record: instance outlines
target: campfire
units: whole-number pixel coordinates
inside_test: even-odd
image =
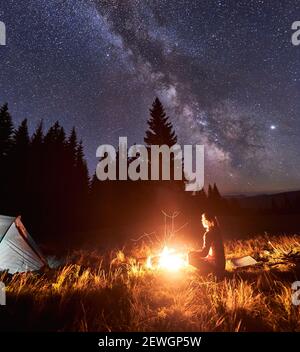
[[[186,253],[183,253],[179,252],[172,248],[167,248],[169,247],[165,246],[160,254],[154,256],[150,256],[147,258],[146,267],[149,269],[158,269],[176,272],[187,267],[188,267],[188,258]]]

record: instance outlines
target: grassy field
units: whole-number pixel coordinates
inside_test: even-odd
[[[252,255],[260,262],[256,267],[234,270],[228,261],[225,280],[217,281],[213,276],[200,276],[195,269],[187,268],[177,273],[149,270],[135,259],[147,256],[151,251],[149,247],[141,245],[127,253],[126,250],[108,253],[104,256],[96,253],[74,253],[63,267],[40,274],[33,273],[17,274],[11,276],[6,273],[0,274],[0,281],[5,281],[7,288],[7,305],[0,307],[0,330],[35,331],[300,331],[300,306],[293,305],[291,283],[300,278],[300,236],[292,236],[270,237],[264,236],[249,240],[226,242],[226,258],[248,255]]]

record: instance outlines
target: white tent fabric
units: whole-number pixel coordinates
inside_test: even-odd
[[[13,274],[17,272],[22,272],[39,270],[43,266],[47,264],[46,260],[41,253],[31,236],[29,235],[21,221],[20,217],[16,218],[4,216],[0,215],[0,270],[8,270],[9,273]]]
[[[251,266],[257,264],[257,262],[253,257],[249,256],[243,256],[245,257],[237,258],[232,258],[231,261],[233,265],[237,268],[238,267],[242,267]]]

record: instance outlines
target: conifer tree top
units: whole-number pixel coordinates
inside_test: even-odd
[[[147,145],[167,145],[170,147],[177,143],[177,137],[174,131],[171,123],[166,115],[164,108],[162,104],[157,97],[154,101],[150,110],[150,117],[147,122],[149,127],[146,133],[144,140]]]

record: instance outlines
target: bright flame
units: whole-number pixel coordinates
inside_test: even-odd
[[[165,246],[161,255],[160,254],[159,266],[160,268],[172,271],[176,271],[186,266],[186,259],[185,261],[184,255],[174,253],[174,250],[170,249],[169,250],[167,246]]]
[[[175,249],[170,249],[166,246],[165,246],[162,252],[157,256],[158,258],[157,268],[166,270],[171,271],[177,271],[184,268],[188,266],[188,262],[187,255],[182,253],[176,253]],[[147,262],[147,267],[149,268],[153,268],[153,264],[152,261],[153,257],[148,257]]]

